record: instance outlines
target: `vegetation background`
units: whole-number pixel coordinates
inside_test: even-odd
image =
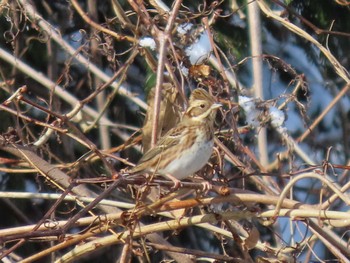
[[[0,218],[0,256],[4,262],[159,262],[169,260],[183,262],[349,262],[349,204],[349,121],[350,56],[350,3],[345,0],[296,0],[216,1],[64,0],[52,1],[2,0],[0,4]],[[150,182],[143,177],[133,178],[123,177],[123,171],[134,164],[158,136],[173,126],[186,106],[186,98],[192,89],[205,86],[224,106],[217,119],[216,147],[210,163],[196,176],[202,179],[186,181],[181,189],[171,192],[171,184],[161,177]],[[206,60],[197,64],[190,61],[188,49],[204,35],[211,51]],[[214,189],[204,193],[200,184],[203,180],[212,182]],[[251,97],[250,107],[239,107],[238,102]],[[148,37],[155,41],[156,48],[141,43]],[[182,34],[181,27],[192,27]]]

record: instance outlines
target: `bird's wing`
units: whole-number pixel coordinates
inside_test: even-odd
[[[184,135],[183,133],[184,131],[183,126],[179,125],[179,126],[175,127],[167,132],[158,142],[155,147],[154,147],[145,153],[138,163],[143,163],[148,161],[156,157],[157,156],[161,157],[162,153],[166,151],[170,148],[174,146],[179,144],[180,140]]]

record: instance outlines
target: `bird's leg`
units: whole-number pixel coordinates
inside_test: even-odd
[[[172,175],[168,173],[169,174],[165,174],[166,177],[171,180],[174,184],[174,186],[172,187],[175,191],[176,190],[181,186],[181,181],[177,179],[177,178]]]

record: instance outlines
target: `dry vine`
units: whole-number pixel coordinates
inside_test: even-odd
[[[350,33],[317,26],[280,0],[267,1],[204,1],[196,4],[175,0],[170,7],[160,0],[122,2],[115,0],[104,0],[99,7],[95,1],[33,1],[19,0],[0,2],[1,21],[0,60],[5,66],[0,68],[0,118],[3,122],[0,138],[0,197],[1,203],[0,258],[9,262],[71,262],[79,260],[115,262],[159,262],[170,258],[178,262],[209,261],[228,262],[307,262],[311,258],[322,261],[332,258],[341,262],[350,262],[349,237],[347,230],[350,224],[348,208],[350,204],[348,171],[350,164],[344,98],[350,87],[349,61],[337,58],[320,36],[348,38]],[[180,189],[172,190],[173,184],[162,177],[126,176],[128,168],[133,166],[143,151],[153,146],[162,135],[176,124],[187,105],[187,93],[197,87],[206,88],[223,106],[216,123],[215,149],[210,161],[193,179],[184,181]],[[251,3],[257,8],[248,16],[262,16],[266,24],[270,23],[293,39],[305,42],[322,55],[329,74],[328,85],[334,87],[330,102],[312,117],[307,107],[315,94],[309,91],[309,81],[305,74],[276,54],[261,53],[252,57],[233,48],[235,41],[220,29],[220,23],[233,23],[230,19],[239,17],[245,22],[244,12]],[[242,75],[249,75],[249,62],[256,58],[274,76],[288,75],[288,82],[281,93],[268,99],[254,98]],[[327,145],[313,137],[322,132],[320,126],[331,111],[336,111],[342,121],[342,138],[330,138]],[[305,128],[296,132],[286,128],[284,119],[280,122],[274,114],[295,114]],[[192,61],[191,47],[201,42],[202,37],[207,39],[208,56]],[[267,141],[257,154],[255,136],[260,132],[259,140]],[[202,181],[210,181],[214,186],[209,192],[203,191]],[[338,145],[344,151],[333,157],[331,147]],[[343,1],[335,1],[334,5],[342,10],[348,7]],[[320,255],[316,245],[326,248],[325,254]],[[289,226],[288,235],[281,226]],[[265,139],[261,128],[267,128]],[[312,149],[317,149],[318,155],[312,155]],[[257,113],[250,121],[251,112]]]

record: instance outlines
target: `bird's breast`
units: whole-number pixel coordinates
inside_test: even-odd
[[[168,173],[180,180],[185,178],[196,172],[202,168],[208,161],[212,153],[214,143],[212,137],[208,136],[207,132],[197,130],[195,135],[193,134],[195,138],[192,138],[185,136],[179,144],[179,152],[175,153],[171,157],[169,156],[172,160],[164,169],[158,171],[161,173]]]

